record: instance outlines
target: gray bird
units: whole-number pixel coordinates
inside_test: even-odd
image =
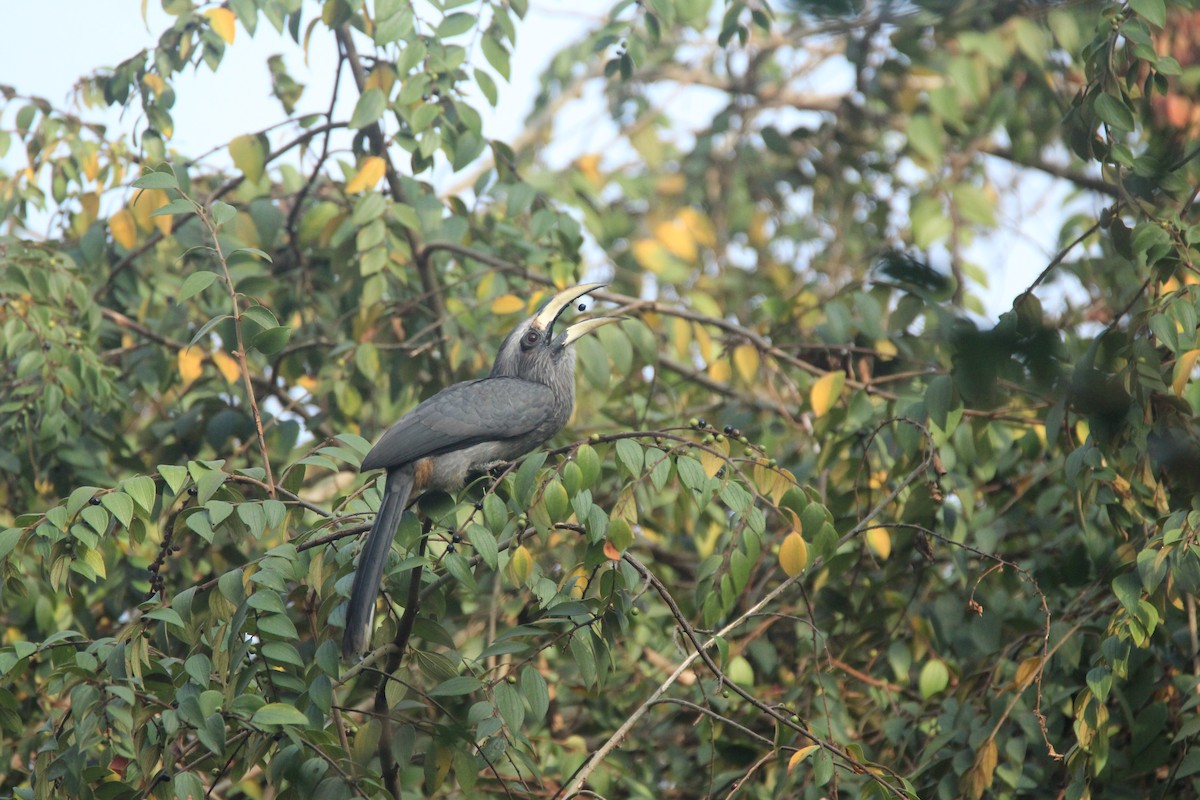
[[[573,411],[575,351],[572,344],[582,336],[620,318],[598,317],[578,322],[555,335],[554,324],[570,304],[604,284],[585,284],[556,293],[535,315],[519,324],[502,342],[489,377],[455,384],[428,398],[387,430],[363,460],[360,470],[387,469],[381,505],[361,553],[352,586],[343,641],[343,657],[349,660],[362,653],[369,641],[378,590],[395,533],[410,495],[428,490],[456,491],[465,485],[469,475],[481,473],[498,464],[513,460],[542,444],[562,429]]]

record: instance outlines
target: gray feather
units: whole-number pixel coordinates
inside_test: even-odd
[[[343,657],[349,660],[361,653],[368,643],[380,583],[393,540],[413,486],[413,469],[411,464],[388,472],[381,505],[361,553],[352,586],[342,646]]]
[[[519,439],[546,426],[556,404],[553,391],[545,385],[511,377],[494,377],[451,386],[427,399],[389,429],[365,457],[360,467],[362,471],[392,466],[498,439]],[[565,422],[565,418],[555,428],[546,431],[543,441],[553,435]]]

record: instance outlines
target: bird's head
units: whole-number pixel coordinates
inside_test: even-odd
[[[556,333],[555,326],[561,316],[570,305],[588,293],[605,285],[594,283],[571,287],[556,294],[545,303],[538,312],[515,327],[502,343],[491,372],[491,377],[517,377],[548,384],[573,379],[574,355],[573,343],[583,336],[607,324],[619,321],[618,317],[597,317],[579,321]]]

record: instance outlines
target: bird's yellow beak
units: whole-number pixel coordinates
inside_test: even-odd
[[[605,285],[600,283],[590,283],[568,288],[558,293],[548,300],[532,319],[532,327],[547,333],[549,338],[552,334],[554,325],[567,307],[583,296]]]
[[[603,326],[608,324],[622,321],[623,318],[618,317],[604,316],[580,321],[567,328],[563,335],[564,339],[562,343],[563,347],[568,346],[583,336]]]

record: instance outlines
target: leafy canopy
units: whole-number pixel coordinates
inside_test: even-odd
[[[154,47],[86,77],[67,108],[3,85],[0,109],[0,565],[1,791],[21,798],[506,796],[753,797],[1174,797],[1200,794],[1196,593],[1200,591],[1198,386],[1196,13],[1182,2],[949,4],[624,2],[551,59],[520,137],[489,141],[481,120],[521,48],[526,2],[163,1],[172,20]],[[599,303],[627,320],[580,341],[577,416],[552,446],[451,497],[428,495],[400,527],[371,657],[362,665],[341,665],[336,651],[357,541],[379,501],[376,477],[356,474],[371,438],[438,387],[485,373],[499,339],[552,289],[607,275]],[[270,27],[296,45],[267,59],[280,124],[239,134],[218,157],[177,150],[178,78],[205,69],[231,84],[225,53]],[[1012,241],[1014,208],[1059,240],[1012,298],[988,288]],[[314,97],[288,70],[316,47],[337,50],[340,98]],[[563,167],[550,152],[582,125],[598,133]],[[131,138],[88,121],[105,107],[139,120]],[[53,235],[41,242],[28,229],[48,218]]]

